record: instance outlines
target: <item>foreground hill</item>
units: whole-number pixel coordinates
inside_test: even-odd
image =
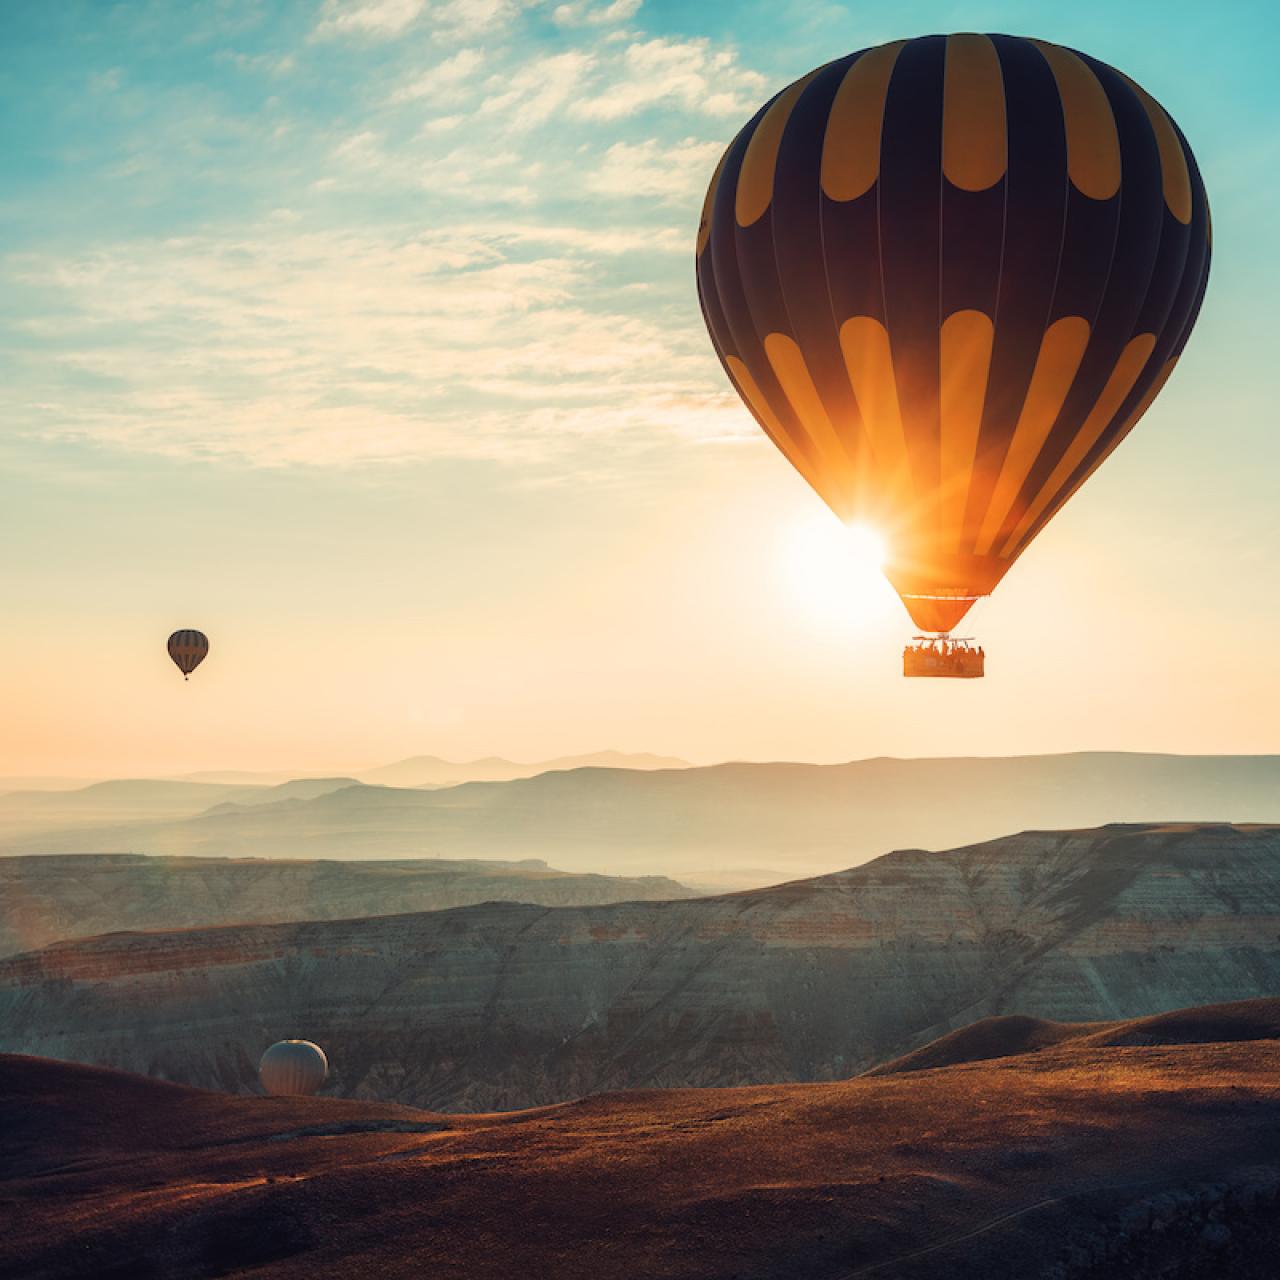
[[[1274,1040],[1120,1048],[1090,1044],[1085,1037],[1033,1055],[894,1076],[823,1084],[616,1094],[510,1116],[440,1116],[385,1104],[225,1097],[121,1074],[28,1058],[0,1058],[0,1122],[7,1136],[1,1195],[11,1212],[0,1242],[0,1271],[32,1280],[60,1277],[225,1276],[469,1280],[522,1276],[630,1280],[844,1280],[871,1275],[902,1280],[1045,1280],[1271,1278],[1280,1223],[1280,1175],[1274,1157],[1280,1122],[1280,1044]]]
[[[840,874],[712,899],[558,908],[497,904],[397,917],[109,935],[0,960],[0,1049],[121,1067],[198,1085],[248,1090],[264,1046],[289,1034],[317,1039],[331,1055],[337,1092],[448,1109],[510,1108],[558,1101],[607,1088],[724,1085],[847,1077],[982,1017],[1014,1012],[1051,1020],[1126,1019],[1189,1005],[1280,994],[1280,829],[1166,825],[1021,835],[946,853],[902,851]]]
[[[1094,1047],[1189,1045],[1233,1041],[1280,1040],[1280,998],[1263,998],[1213,1006],[1179,1010],[1125,1021],[1105,1022],[1060,1022],[1020,1015],[991,1016],[952,1032],[901,1057],[866,1072],[866,1076],[891,1075],[1032,1053],[1070,1041]]]
[[[298,921],[440,909],[492,901],[511,901],[547,905],[570,905],[691,897],[692,891],[665,877],[626,878],[561,872],[536,859],[515,863],[447,860],[331,861],[151,857],[134,854],[0,857],[0,956],[29,950],[58,940],[126,929],[151,930],[230,923]]]
[[[727,868],[782,868],[775,880],[847,867],[895,847],[945,848],[1025,829],[1072,829],[1119,821],[1272,821],[1280,819],[1280,757],[1188,757],[1114,754],[1082,754],[1001,759],[869,760],[844,765],[738,764],[667,770],[579,769],[506,782],[478,782],[432,791],[356,785],[330,791],[311,800],[259,805],[246,812],[217,812],[177,821],[121,824],[58,832],[51,820],[45,832],[0,840],[0,850],[23,853],[94,850],[232,856],[543,858],[567,869],[660,874],[702,884]]]

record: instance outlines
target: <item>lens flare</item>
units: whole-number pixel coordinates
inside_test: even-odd
[[[898,606],[896,596],[881,572],[887,553],[885,539],[873,528],[860,524],[846,526],[828,512],[819,510],[800,520],[787,531],[781,557],[793,607],[818,625],[855,628],[893,616]]]

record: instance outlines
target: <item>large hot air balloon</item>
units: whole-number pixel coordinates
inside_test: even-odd
[[[174,632],[168,639],[167,646],[169,656],[183,674],[185,680],[206,657],[209,649],[208,638],[201,631],[190,629],[183,629]]]
[[[1044,526],[1127,434],[1165,384],[1192,329],[1204,292],[1211,258],[1209,212],[1196,161],[1179,128],[1155,100],[1124,74],[1084,54],[1045,42],[1001,35],[959,34],[901,41],[854,53],[814,70],[767,102],[731,143],[710,183],[697,240],[697,280],[703,314],[726,373],[766,434],[838,517],[875,526],[887,542],[886,574],[921,632],[946,634],[995,586]],[[981,650],[931,639],[906,656],[928,649],[940,660],[914,663],[921,674],[981,674]]]
[[[268,1048],[260,1061],[259,1074],[260,1082],[267,1093],[273,1095],[295,1095],[308,1096],[316,1093],[327,1079],[328,1065],[326,1055],[320,1047],[307,1040],[290,1039],[277,1042]]]

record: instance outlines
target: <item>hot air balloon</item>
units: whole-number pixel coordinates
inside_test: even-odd
[[[328,1062],[325,1054],[319,1046],[307,1040],[290,1039],[277,1042],[268,1048],[260,1061],[259,1072],[260,1083],[268,1094],[281,1096],[292,1095],[308,1096],[316,1093],[325,1082],[328,1072]]]
[[[977,599],[990,593],[1039,532],[1129,432],[1169,378],[1197,317],[1210,269],[1210,219],[1196,158],[1163,107],[1124,74],[1089,56],[1047,42],[1001,35],[957,34],[900,41],[851,54],[812,71],[765,104],[728,147],[709,186],[697,239],[697,284],[703,315],[727,376],[765,433],[838,517],[874,526],[886,540],[886,575],[922,634],[904,656],[906,674],[981,675],[983,651],[949,636]],[[947,662],[920,657],[942,642]]]
[[[209,649],[208,638],[201,631],[190,629],[182,629],[174,632],[168,639],[167,646],[169,656],[183,674],[185,681],[206,656]]]

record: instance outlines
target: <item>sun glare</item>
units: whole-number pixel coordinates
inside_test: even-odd
[[[846,526],[828,512],[822,511],[797,522],[786,535],[782,559],[794,604],[822,625],[858,626],[887,615],[897,601],[881,572],[886,556],[885,542],[877,531],[865,525]]]

